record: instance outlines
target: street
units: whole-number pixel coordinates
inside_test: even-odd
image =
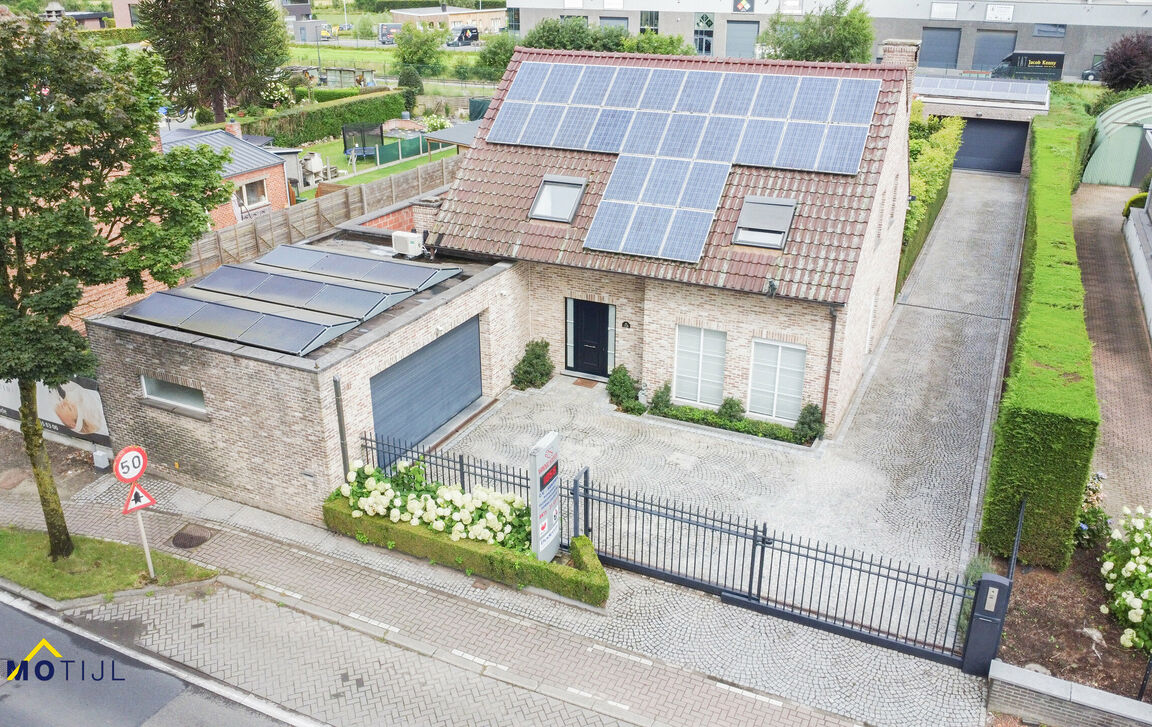
[[[0,682],[0,725],[20,725],[25,727],[69,725],[124,727],[135,725],[154,727],[237,725],[259,727],[280,724],[274,720],[200,689],[172,676],[150,668],[96,642],[43,622],[5,604],[0,604],[0,664],[5,668],[4,680]],[[22,661],[44,638],[61,656],[57,659],[45,645],[32,659],[26,677],[9,680],[8,663]],[[42,660],[48,664],[37,667]]]

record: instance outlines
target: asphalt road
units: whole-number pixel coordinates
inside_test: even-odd
[[[6,673],[0,679],[0,725],[20,725],[24,727],[74,725],[120,727],[138,726],[157,727],[268,727],[279,722],[126,657],[95,642],[38,620],[6,605],[0,603],[0,669]],[[43,682],[30,672],[27,680],[8,680],[7,660],[22,661],[41,639],[46,639],[62,657],[58,659],[44,647],[32,658],[32,665],[44,660],[54,665],[52,676]],[[68,665],[65,680],[65,659],[75,662]],[[46,666],[41,668],[43,677],[49,673]]]

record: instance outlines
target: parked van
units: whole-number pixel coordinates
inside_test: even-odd
[[[395,45],[396,41],[396,34],[402,29],[403,25],[399,23],[382,23],[378,25],[378,34],[379,42],[384,45]]]
[[[452,47],[469,46],[479,42],[479,29],[475,26],[464,26],[457,29],[455,38],[447,43],[447,46]]]
[[[1006,78],[1051,80],[1060,81],[1062,74],[1064,59],[1064,54],[1057,52],[1038,52],[1016,51],[1004,58],[996,67],[991,70],[991,76],[995,78]]]

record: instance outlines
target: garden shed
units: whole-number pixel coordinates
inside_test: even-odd
[[[1094,139],[1088,162],[1083,175],[1083,183],[1125,186],[1138,186],[1149,170],[1149,159],[1144,159],[1138,164],[1142,147],[1147,144],[1145,126],[1152,124],[1152,93],[1125,100],[1107,109],[1097,118]]]

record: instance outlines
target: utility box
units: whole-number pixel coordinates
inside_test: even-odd
[[[985,573],[977,584],[977,590],[965,642],[962,670],[967,674],[986,677],[989,671],[992,660],[996,657],[999,647],[1012,583],[1006,578],[995,574]]]

